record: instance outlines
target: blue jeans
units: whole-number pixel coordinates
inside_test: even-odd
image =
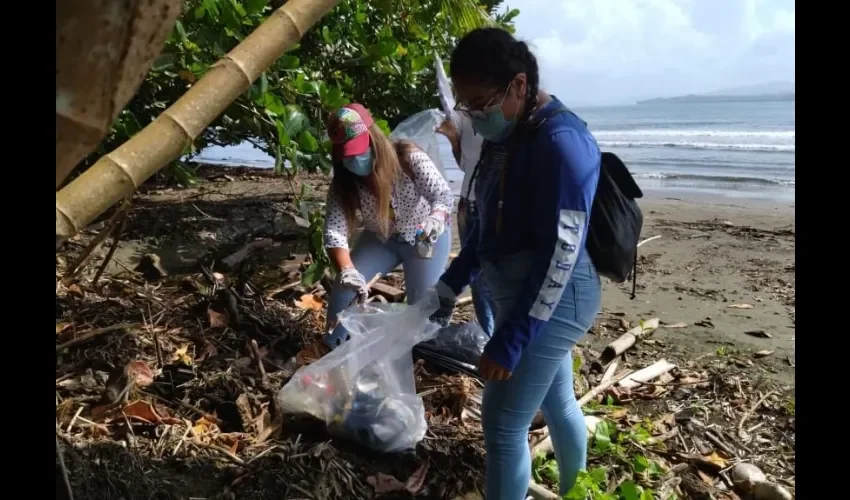
[[[472,300],[477,321],[487,336],[492,337],[494,325],[494,319],[489,297],[485,284],[480,278],[480,272],[478,276],[473,276],[470,285]],[[464,217],[458,217],[459,227],[459,231],[461,235],[461,244],[469,235],[469,230],[478,218],[478,213],[473,203],[465,199],[460,209],[464,211]]]
[[[395,236],[391,236],[386,242],[382,242],[373,232],[364,230],[351,253],[351,259],[355,267],[367,280],[371,280],[377,273],[385,274],[391,271],[400,263],[403,267],[407,302],[413,304],[420,297],[435,286],[447,265],[452,236],[449,226],[434,244],[433,254],[430,259],[419,258],[416,254],[414,246]],[[335,324],[338,313],[349,306],[355,296],[355,292],[336,283],[331,292],[328,304],[327,316],[328,324]],[[331,334],[323,336],[323,341],[332,348],[338,345],[337,340],[343,343],[348,335],[340,325]]]
[[[550,432],[559,469],[561,494],[565,494],[574,484],[578,471],[586,467],[587,433],[583,415],[574,395],[571,350],[590,328],[601,307],[601,282],[585,250],[580,257],[555,311],[534,340],[526,348],[510,379],[506,381],[486,381],[482,404],[482,417],[486,454],[486,499],[491,500],[521,500],[525,498],[531,475],[531,461],[528,444],[528,431],[537,410],[541,408]],[[531,265],[531,253],[521,253],[482,263],[482,275],[489,289],[496,316],[496,325],[500,325],[509,314]]]

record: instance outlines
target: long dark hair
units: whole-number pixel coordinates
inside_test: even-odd
[[[537,61],[526,43],[515,39],[509,32],[498,28],[480,28],[470,32],[461,39],[452,53],[450,65],[450,74],[452,79],[472,83],[479,83],[496,87],[506,87],[518,73],[525,73],[527,77],[527,90],[524,114],[519,121],[527,119],[537,105],[539,86],[539,73]]]

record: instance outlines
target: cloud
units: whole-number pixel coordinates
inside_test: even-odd
[[[563,98],[569,95],[580,102],[613,102],[654,96],[675,95],[773,81],[794,80],[795,13],[793,0],[520,0],[510,3],[510,8],[520,8],[521,14],[517,19],[517,35],[531,44],[540,61],[543,85]]]

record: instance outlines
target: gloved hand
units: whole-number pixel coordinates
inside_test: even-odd
[[[442,281],[439,281],[436,286],[436,290],[439,302],[439,308],[430,318],[430,320],[444,326],[448,326],[452,318],[454,310],[458,300],[458,298],[451,288]]]
[[[441,212],[434,212],[425,219],[422,223],[417,226],[418,233],[420,233],[423,240],[435,241],[445,230],[445,215]]]
[[[360,295],[364,296],[368,294],[367,283],[364,276],[354,267],[343,269],[339,275],[339,283],[344,287],[353,290]]]

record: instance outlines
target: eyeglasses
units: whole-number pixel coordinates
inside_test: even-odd
[[[494,102],[500,97],[498,93],[491,98],[482,107],[471,107],[458,101],[454,108],[454,110],[464,114],[471,118],[486,119],[491,112],[496,109],[501,107],[505,100],[513,83],[509,84],[501,95],[501,98],[498,102]]]

